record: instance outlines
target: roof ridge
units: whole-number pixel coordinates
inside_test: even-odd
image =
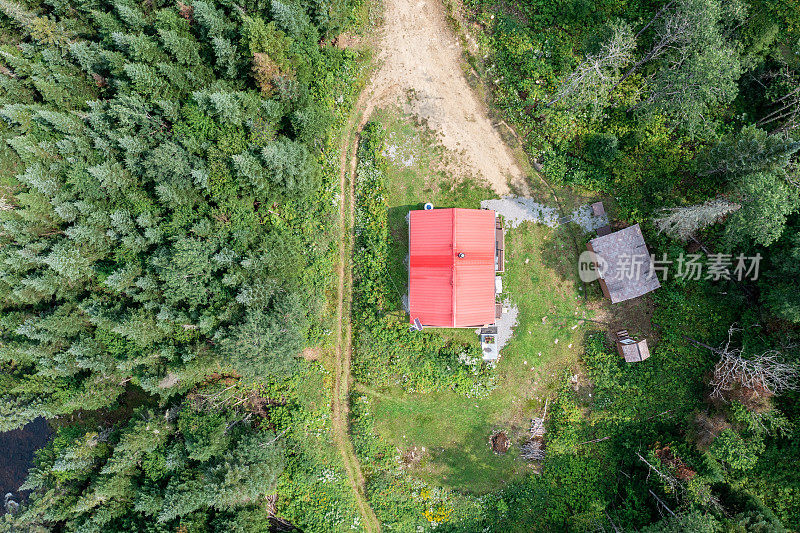
[[[455,327],[456,323],[456,306],[457,298],[456,267],[456,263],[455,259],[456,253],[456,234],[457,236],[456,227],[456,223],[457,219],[456,214],[456,207],[451,210],[452,221],[451,228],[451,246],[450,261],[452,262],[451,273],[452,297],[451,314],[452,312],[452,326]]]

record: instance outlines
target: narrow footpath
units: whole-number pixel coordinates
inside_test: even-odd
[[[340,162],[340,204],[339,219],[340,245],[338,266],[337,337],[335,354],[332,399],[332,425],[335,443],[342,457],[348,478],[356,499],[364,530],[369,533],[378,533],[381,529],[381,525],[370,505],[366,495],[366,482],[349,434],[349,407],[351,382],[352,338],[351,304],[352,300],[352,251],[355,208],[355,199],[354,188],[359,134],[366,121],[365,109],[370,93],[365,90],[354,109],[345,130],[347,134],[343,141]]]

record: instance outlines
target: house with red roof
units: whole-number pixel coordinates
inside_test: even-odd
[[[496,302],[495,274],[503,269],[503,230],[495,212],[491,210],[450,208],[419,210],[409,212],[409,306],[411,323],[426,327],[469,328],[484,327],[495,323],[498,310]]]

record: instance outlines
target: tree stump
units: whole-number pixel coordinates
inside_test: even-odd
[[[511,443],[505,432],[501,431],[494,434],[491,438],[491,445],[492,449],[495,454],[504,454],[510,449]]]

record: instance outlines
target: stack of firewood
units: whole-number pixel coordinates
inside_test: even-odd
[[[528,461],[540,461],[544,459],[545,455],[545,450],[544,437],[546,430],[544,424],[547,407],[547,400],[546,400],[544,412],[541,418],[537,417],[532,419],[529,439],[520,447],[520,454],[522,458]]]

